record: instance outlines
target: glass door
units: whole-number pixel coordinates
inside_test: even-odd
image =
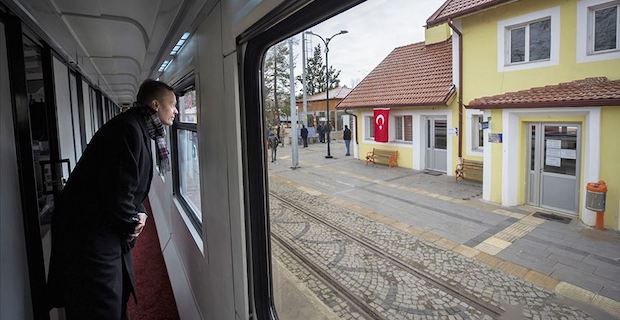
[[[577,214],[578,208],[579,167],[581,127],[577,124],[531,123],[528,127],[529,136],[528,143],[529,147],[528,202],[533,205],[573,214]]]
[[[426,169],[444,172],[446,172],[447,164],[447,121],[445,116],[440,117],[428,117],[426,125],[427,126],[426,153]]]

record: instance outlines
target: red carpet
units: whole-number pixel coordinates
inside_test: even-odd
[[[128,305],[128,312],[131,320],[172,320],[179,319],[177,309],[167,271],[161,251],[155,224],[150,205],[147,198],[145,205],[149,215],[145,227],[139,237],[135,247],[132,251],[134,273],[136,278],[138,304],[130,297]]]

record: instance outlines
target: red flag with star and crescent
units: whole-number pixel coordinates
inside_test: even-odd
[[[389,109],[374,109],[374,137],[376,142],[388,142],[388,129]]]

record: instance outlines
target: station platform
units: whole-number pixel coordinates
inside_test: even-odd
[[[454,177],[402,168],[389,168],[381,165],[365,165],[364,161],[344,156],[344,143],[332,142],[331,149],[334,159],[325,159],[326,144],[314,144],[306,148],[299,148],[299,168],[291,170],[291,146],[279,147],[277,161],[269,165],[270,190],[297,193],[297,200],[302,204],[314,203],[311,207],[325,207],[328,213],[349,212],[385,227],[386,231],[397,230],[417,241],[460,255],[492,270],[498,271],[574,302],[592,315],[597,313],[596,309],[605,310],[600,319],[612,315],[620,318],[620,233],[616,231],[598,231],[582,225],[576,216],[567,223],[543,219],[532,215],[542,209],[523,206],[515,207],[504,207],[481,200],[482,188],[480,184],[467,181],[456,184]]]

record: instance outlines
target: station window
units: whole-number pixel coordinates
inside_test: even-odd
[[[472,115],[472,123],[471,121],[472,129],[472,147],[473,151],[477,151],[479,152],[483,151],[484,145],[484,139],[482,125],[483,119],[483,115]]]
[[[370,140],[374,140],[374,125],[373,116],[366,116],[364,117],[365,125],[365,134],[364,132],[365,139]]]
[[[589,8],[589,15],[588,19],[589,27],[589,53],[603,53],[618,50],[619,48],[618,41],[620,29],[620,1],[613,1],[613,2]]]
[[[508,47],[506,61],[509,64],[547,60],[550,58],[551,50],[551,19],[548,17],[543,19],[519,25],[509,27],[506,29],[507,37],[506,36]]]
[[[395,140],[402,142],[412,142],[412,115],[406,115],[404,116],[395,116]]]
[[[174,124],[171,128],[171,139],[173,150],[173,177],[174,193],[190,218],[195,228],[201,233],[202,217],[201,213],[200,176],[197,125],[198,121],[197,114],[196,92],[193,82],[189,85],[182,86],[182,90],[178,91],[177,108],[179,112]]]

